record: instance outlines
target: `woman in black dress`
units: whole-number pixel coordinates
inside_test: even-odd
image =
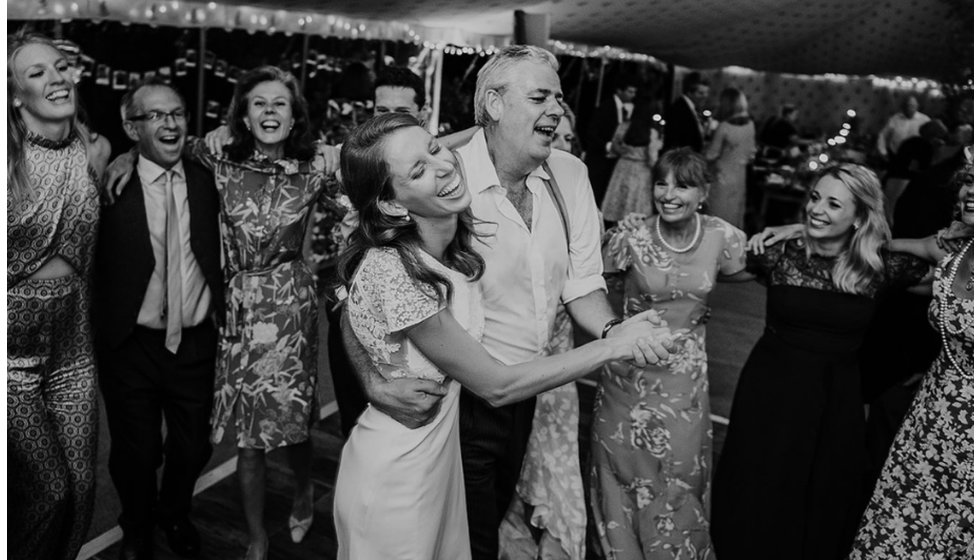
[[[718,559],[843,559],[852,543],[863,505],[862,486],[865,465],[864,422],[857,354],[873,312],[876,297],[885,287],[915,284],[927,271],[927,264],[915,257],[887,252],[889,238],[879,181],[871,171],[851,163],[827,168],[809,192],[803,238],[774,244],[749,262],[749,268],[768,284],[766,329],[742,371],[734,398],[729,425],[713,488],[711,531]]]

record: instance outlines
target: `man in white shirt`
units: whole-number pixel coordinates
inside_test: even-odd
[[[643,321],[622,324],[606,300],[600,245],[601,225],[584,164],[564,152],[551,151],[550,144],[563,111],[557,59],[546,50],[529,46],[508,46],[497,53],[478,73],[475,101],[475,117],[482,128],[459,152],[465,177],[473,196],[472,211],[480,223],[479,232],[491,235],[474,245],[486,261],[486,271],[481,279],[486,319],[483,343],[492,356],[506,364],[519,363],[544,355],[559,302],[563,302],[578,325],[592,336],[603,337],[652,332],[652,325]],[[534,399],[494,409],[474,395],[465,392],[461,400],[460,427],[472,558],[497,559],[498,526],[511,500],[519,474],[534,411]],[[409,427],[424,424],[435,407],[420,379],[384,382],[370,366],[345,322],[345,339],[372,404]],[[662,345],[654,343],[634,351],[641,361],[656,361],[668,355]],[[549,192],[549,181],[558,194]]]
[[[890,160],[897,153],[900,146],[907,138],[918,136],[920,127],[930,120],[929,116],[918,111],[919,105],[917,98],[911,95],[904,100],[901,111],[891,116],[878,136],[877,145],[878,154]]]

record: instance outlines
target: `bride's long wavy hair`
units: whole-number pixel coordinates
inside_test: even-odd
[[[424,287],[438,300],[451,300],[453,292],[450,280],[425,264],[421,258],[422,244],[415,220],[389,216],[380,209],[379,202],[394,199],[390,169],[384,158],[385,143],[390,134],[403,128],[420,125],[413,116],[397,113],[389,113],[372,118],[354,130],[342,147],[340,164],[343,188],[359,215],[359,225],[350,236],[347,246],[339,258],[338,275],[344,284],[349,285],[364,255],[369,248],[390,247],[397,251],[410,276]],[[468,208],[460,214],[455,235],[446,250],[444,259],[447,266],[462,273],[471,280],[478,280],[484,272],[485,261],[471,246],[476,236],[472,212]]]
[[[861,293],[885,274],[885,265],[882,253],[892,237],[885,217],[882,190],[877,176],[867,168],[856,164],[845,163],[829,167],[821,172],[814,184],[824,177],[830,176],[842,182],[855,200],[856,227],[846,247],[837,260],[832,273],[832,280],[835,287],[846,293]]]

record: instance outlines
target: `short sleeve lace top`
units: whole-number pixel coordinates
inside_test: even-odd
[[[798,239],[778,243],[768,247],[762,255],[749,255],[748,270],[762,278],[769,286],[790,286],[810,288],[834,292],[841,292],[833,285],[832,272],[837,258],[812,253],[808,255],[803,241]],[[917,284],[929,272],[929,265],[926,261],[905,253],[894,253],[886,250],[882,252],[885,268],[884,275],[874,280],[857,295],[875,298],[885,289],[906,287]]]
[[[446,376],[408,340],[404,330],[435,315],[447,306],[446,301],[440,302],[433,291],[412,278],[408,273],[397,251],[391,248],[371,248],[365,255],[351,283],[348,310],[352,329],[383,377],[387,378],[412,377],[443,381]],[[483,336],[483,314],[478,283],[468,281],[464,275],[443,265],[426,253],[421,253],[423,262],[452,281],[454,296],[448,306],[457,322],[478,340]]]

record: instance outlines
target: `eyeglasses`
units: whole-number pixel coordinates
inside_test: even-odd
[[[127,120],[132,121],[147,121],[153,123],[164,122],[168,117],[172,117],[176,121],[182,121],[186,120],[187,114],[186,110],[182,109],[176,109],[169,112],[154,110],[149,111],[144,114],[140,114],[129,116],[128,115]]]

